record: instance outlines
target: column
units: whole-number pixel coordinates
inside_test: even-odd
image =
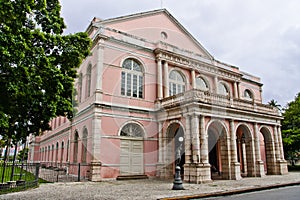
[[[237,149],[236,140],[236,136],[234,128],[234,120],[230,120],[230,130],[231,134],[230,139],[231,137],[231,162],[235,163],[238,162],[237,155]]]
[[[197,115],[193,113],[191,126],[192,140],[192,159],[193,163],[199,163],[200,161],[200,149],[199,132],[199,119]]]
[[[203,164],[207,164],[209,163],[208,156],[209,152],[208,151],[208,136],[206,132],[205,131],[205,118],[202,114],[200,117],[200,134],[201,150],[200,149],[201,156],[200,154],[201,161]]]
[[[288,161],[285,161],[283,148],[282,139],[281,130],[280,126],[277,126],[278,141],[279,145],[279,155],[280,153],[279,158],[280,158],[278,168],[279,166],[278,174],[286,174],[288,173],[287,162]]]
[[[273,128],[274,134],[274,138],[275,148],[274,152],[275,154],[276,160],[280,160],[281,159],[280,156],[280,149],[279,145],[278,134],[277,128],[275,125]]]
[[[255,156],[257,161],[261,161],[260,146],[260,139],[259,134],[258,125],[256,122],[254,125],[254,134],[255,150]]]
[[[240,82],[237,82],[237,98],[240,98]]]
[[[234,82],[234,98],[238,98],[238,93],[237,82]]]
[[[231,179],[234,180],[239,180],[241,179],[240,164],[238,161],[237,156],[237,149],[236,134],[234,126],[234,120],[230,120],[230,140],[231,158]]]
[[[157,60],[157,97],[158,99],[162,99],[163,97],[163,89],[162,91],[163,87],[162,89],[163,84],[162,83],[162,62],[161,60]]]
[[[195,71],[193,68],[191,72],[192,84],[192,89],[196,89],[196,80]]]
[[[218,79],[216,75],[214,78],[215,89],[215,93],[218,93]]]
[[[282,139],[281,129],[279,125],[278,128],[278,132],[277,130],[278,136],[279,147],[280,153],[280,158],[281,160],[285,160],[284,156],[284,152],[283,148]]]
[[[192,161],[192,150],[191,146],[192,142],[191,137],[191,122],[190,117],[188,114],[186,117],[186,125],[185,142],[185,162],[186,164],[190,164]]]
[[[260,134],[258,128],[258,124],[256,123],[254,123],[254,136],[255,158],[255,167],[254,167],[256,171],[256,176],[260,177],[265,175],[264,168],[264,164],[262,160],[261,160],[260,143]]]
[[[169,74],[168,67],[168,63],[166,60],[164,63],[164,96],[165,98],[169,96]]]

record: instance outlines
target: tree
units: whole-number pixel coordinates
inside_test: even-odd
[[[276,100],[273,99],[269,101],[268,104],[269,105],[279,110],[280,112],[281,110],[281,105],[279,104],[278,103]]]
[[[28,158],[28,154],[29,150],[27,147],[23,149],[18,152],[17,159],[20,161],[26,161]]]
[[[283,116],[284,118],[282,122],[282,131],[283,143],[286,156],[287,159],[296,160],[299,158],[300,146],[300,93],[298,93],[294,101],[288,103],[287,107],[284,111]]]
[[[86,33],[79,33],[68,35],[62,35],[63,31],[66,27],[60,13],[61,8],[58,0],[0,0],[0,86],[0,134],[4,134],[16,141],[23,139],[30,133],[37,135],[42,131],[49,129],[49,121],[56,116],[67,116],[69,119],[73,117],[72,99],[74,87],[74,80],[76,77],[76,69],[84,58],[88,55],[91,42]]]

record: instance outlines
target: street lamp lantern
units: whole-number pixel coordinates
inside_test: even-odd
[[[183,137],[179,137],[178,140],[180,145],[179,146],[176,151],[176,159],[175,164],[176,162],[175,173],[175,178],[173,184],[172,190],[184,190],[181,177],[180,173],[181,169],[180,167],[181,155],[182,143],[184,139]]]

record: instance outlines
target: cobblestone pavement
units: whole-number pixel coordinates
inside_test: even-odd
[[[232,180],[220,180],[202,184],[193,184],[183,183],[185,190],[175,191],[171,190],[172,186],[172,181],[164,181],[153,179],[140,180],[120,181],[115,180],[99,182],[84,182],[62,183],[54,183],[42,184],[37,188],[22,192],[0,195],[0,199],[26,199],[30,200],[43,199],[47,200],[54,199],[60,200],[73,199],[79,199],[83,200],[88,199],[102,200],[129,199],[134,199],[138,200],[145,199],[157,199],[167,197],[176,197],[188,195],[194,195],[230,191],[248,189],[259,187],[264,187],[274,185],[293,183],[300,183],[300,172],[291,172],[287,175],[277,175],[267,176],[260,178],[244,178],[241,180],[236,181]]]

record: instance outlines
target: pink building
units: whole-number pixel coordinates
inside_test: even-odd
[[[86,30],[93,42],[91,53],[84,61],[78,71],[78,78],[75,84],[78,93],[77,98],[78,104],[76,116],[71,122],[62,117],[58,117],[51,122],[52,130],[32,140],[31,159],[48,165],[69,167],[69,173],[76,173],[76,163],[83,163],[82,173],[94,181],[126,175],[144,175],[172,179],[176,162],[181,165],[184,181],[199,183],[217,178],[238,180],[245,176],[262,176],[270,174],[287,174],[287,164],[284,158],[280,125],[281,115],[275,108],[262,104],[262,84],[259,78],[243,72],[238,68],[216,60],[167,10],[162,9],[104,20],[94,18]]]

